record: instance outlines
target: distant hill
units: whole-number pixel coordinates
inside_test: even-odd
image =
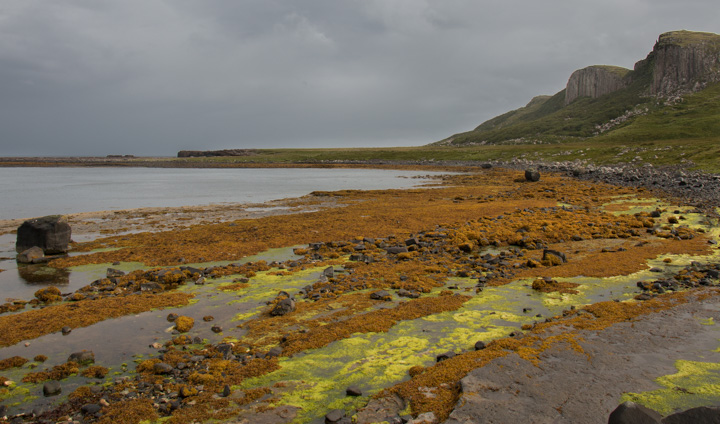
[[[565,89],[552,96],[539,96],[532,99],[526,106],[506,113],[486,121],[471,131],[457,134],[434,144],[457,146],[497,144],[535,144],[594,138],[599,141],[623,139],[629,141],[685,139],[720,135],[720,35],[700,32],[675,31],[662,34],[646,58],[637,62],[632,70],[616,66],[596,65],[575,71],[570,77]]]

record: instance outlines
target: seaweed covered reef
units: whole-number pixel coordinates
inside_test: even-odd
[[[135,368],[97,358],[97,368],[79,366],[61,357],[44,362],[15,357],[4,358],[2,404],[21,421],[52,422],[65,419],[104,422],[162,421],[176,423],[237,420],[271,416],[277,422],[315,422],[335,408],[363,423],[394,415],[432,413],[438,421],[448,417],[460,395],[460,380],[472,370],[513,353],[536,365],[548,349],[561,344],[581,355],[583,351],[577,331],[598,331],[693,300],[690,289],[718,285],[716,229],[711,220],[692,208],[673,207],[646,190],[592,183],[546,174],[540,182],[526,182],[518,172],[495,169],[444,178],[443,184],[431,188],[366,192],[350,191],[312,194],[319,198],[332,197],[343,206],[307,213],[197,226],[182,230],[122,235],[72,246],[83,254],[53,261],[52,266],[66,268],[95,265],[107,269],[107,275],[70,294],[48,289],[27,302],[13,303],[1,317],[4,328],[13,328],[2,340],[3,347],[50,336],[66,327],[78,328],[163,307],[179,308],[164,319],[167,330],[148,356],[135,357]],[[23,405],[42,400],[22,399],[51,379],[74,389],[62,402],[23,413]],[[288,259],[242,261],[246,257],[275,248],[293,249]],[[384,399],[398,399],[403,408],[379,417],[373,406]],[[121,271],[128,263],[143,263],[142,269]]]

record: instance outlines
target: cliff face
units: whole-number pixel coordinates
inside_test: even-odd
[[[662,34],[659,38],[653,50],[645,61],[650,60],[654,62],[653,71],[653,82],[651,88],[651,94],[665,96],[684,90],[696,91],[703,87],[705,83],[720,81],[720,36],[715,34],[683,31],[676,31]]]
[[[649,94],[668,97],[681,91],[696,91],[703,88],[706,83],[720,81],[720,34],[683,31],[674,31],[661,34],[652,51],[645,59],[636,63],[634,73],[624,68],[608,66],[592,66],[573,72],[567,84],[566,89],[565,106],[583,96],[594,98],[622,89],[632,82],[637,75],[648,70],[652,73],[652,82],[649,88]]]
[[[592,66],[575,71],[570,77],[566,86],[565,99],[565,105],[569,104],[580,97],[587,97],[596,98],[613,92],[623,88],[627,85],[628,81],[625,77],[631,71],[624,68],[608,66]]]

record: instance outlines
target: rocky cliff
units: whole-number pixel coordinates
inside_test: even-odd
[[[651,94],[663,96],[671,95],[681,91],[697,91],[703,88],[706,83],[720,81],[720,35],[715,34],[684,31],[675,31],[662,34],[656,43],[653,50],[644,61],[638,62],[637,66],[649,61],[653,63],[653,80],[651,88]]]
[[[616,91],[625,87],[629,82],[627,76],[631,71],[625,68],[612,66],[597,65],[588,67],[575,71],[570,77],[567,84],[565,94],[565,105],[569,104],[573,101],[580,97],[587,97],[596,98]]]
[[[624,68],[612,66],[592,66],[575,71],[568,81],[565,94],[565,106],[580,97],[596,98],[619,90],[627,86],[648,68],[652,73],[652,82],[647,93],[664,97],[674,95],[682,91],[697,91],[703,88],[707,83],[720,81],[720,35],[709,33],[682,31],[675,31],[661,34],[652,51],[646,58],[635,64],[634,72]]]
[[[711,33],[676,31],[661,34],[646,58],[637,62],[632,70],[611,66],[592,66],[575,71],[570,77],[565,89],[552,96],[533,99],[528,105],[487,120],[471,131],[455,134],[436,143],[454,145],[519,144],[566,141],[574,138],[609,137],[616,130],[630,131],[636,139],[703,138],[717,136],[716,122],[720,122],[720,112],[716,107],[715,93],[720,92],[720,35]],[[678,115],[670,122],[664,116],[678,111],[662,109],[681,101],[696,111],[696,115]],[[648,119],[636,120],[634,117],[650,115]],[[632,131],[623,129],[636,124]],[[586,101],[577,101],[583,97]]]

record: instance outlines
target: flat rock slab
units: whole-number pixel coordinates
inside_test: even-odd
[[[585,340],[580,342],[587,356],[569,349],[567,345],[556,345],[541,355],[538,367],[514,354],[493,361],[484,367],[472,371],[462,381],[462,396],[445,424],[530,422],[537,423],[607,423],[609,414],[621,403],[621,396],[626,392],[642,392],[662,388],[653,381],[660,376],[676,373],[675,361],[681,359],[720,363],[720,353],[713,352],[720,344],[720,326],[700,324],[711,317],[717,322],[720,318],[720,299],[716,296],[707,299],[682,305],[673,309],[644,316],[635,321],[616,324],[602,331],[581,331],[580,336]]]

